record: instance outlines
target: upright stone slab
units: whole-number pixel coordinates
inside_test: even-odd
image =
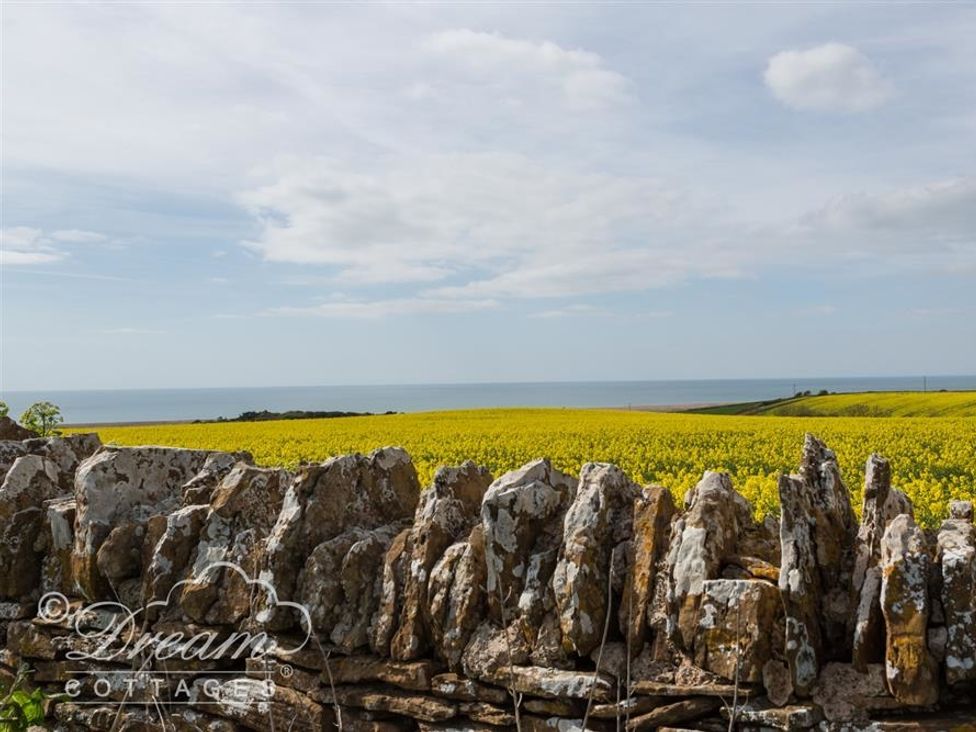
[[[563,539],[552,581],[564,649],[586,656],[600,644],[607,615],[612,609],[607,606],[608,584],[611,579],[611,556],[623,561],[627,552],[624,543],[631,540],[633,529],[633,504],[640,490],[618,467],[603,463],[588,463],[583,467],[575,498],[565,514]]]
[[[58,468],[51,460],[35,455],[25,455],[15,459],[0,485],[0,599],[18,600],[34,592],[40,583],[45,554],[37,548],[44,525],[45,514],[44,503],[61,493]]]
[[[621,632],[629,641],[631,652],[636,655],[641,652],[651,620],[650,615],[658,573],[657,569],[666,556],[672,521],[676,508],[670,492],[662,486],[652,485],[644,487],[634,501],[633,512],[633,549],[628,569],[626,583],[619,610],[619,624]]]
[[[927,627],[930,607],[929,586],[931,559],[924,535],[910,516],[904,514],[895,518],[889,525],[883,537],[881,565],[882,573],[881,605],[886,625],[886,645],[885,662],[886,682],[893,696],[904,704],[922,706],[932,704],[938,699],[938,669],[927,647]]]
[[[463,653],[472,635],[485,618],[487,607],[485,593],[487,570],[485,555],[484,527],[480,524],[473,528],[465,541],[455,543],[446,550],[431,572],[429,589],[431,624],[433,643],[437,656],[446,662],[453,671],[460,670]]]
[[[947,683],[954,684],[976,681],[976,529],[972,522],[971,503],[968,512],[962,505],[950,514],[961,517],[945,520],[938,534],[938,546],[942,580],[942,600],[946,627],[945,670]]]
[[[735,554],[737,537],[741,529],[752,523],[751,510],[747,502],[735,491],[728,474],[708,471],[688,497],[689,509],[674,522],[667,563],[668,581],[668,620],[669,634],[678,647],[688,653],[693,653],[695,637],[698,631],[699,610],[706,580],[719,578],[724,558]]]
[[[786,609],[786,648],[795,690],[800,697],[809,696],[822,663],[829,658],[846,656],[851,643],[849,630],[853,613],[851,587],[854,558],[853,554],[857,528],[847,489],[842,481],[835,454],[809,433],[805,439],[799,476],[782,476],[779,481],[782,556],[779,583]]]
[[[181,500],[181,486],[199,471],[210,453],[206,451],[158,447],[105,447],[81,464],[75,476],[75,491],[77,503],[75,541],[72,559],[72,572],[78,591],[88,599],[111,597],[107,583],[97,567],[97,552],[115,526],[125,523],[145,524],[151,516],[169,513],[179,507]]]
[[[301,590],[299,579],[308,559],[319,545],[334,539],[350,529],[369,530],[409,521],[416,509],[420,491],[416,472],[408,454],[403,449],[388,447],[373,452],[367,457],[357,454],[333,458],[321,464],[303,467],[287,491],[280,514],[266,541],[261,577],[275,588],[279,599],[292,600]],[[258,618],[274,627],[287,627],[297,620],[290,615],[277,612],[266,606]]]
[[[277,520],[291,476],[286,470],[261,468],[239,463],[224,478],[214,492],[191,562],[186,582],[182,587],[179,603],[184,613],[196,623],[226,625],[238,623],[252,612],[256,589],[254,585],[264,558],[264,541]],[[182,532],[191,533],[200,515],[188,509],[176,516],[171,527],[168,522],[161,549],[171,548],[174,556],[183,555]],[[170,580],[160,578],[164,584]]]
[[[418,658],[431,649],[431,618],[428,586],[432,569],[452,544],[467,537],[474,525],[480,522],[480,505],[492,478],[486,469],[469,461],[460,466],[444,467],[437,471],[431,487],[422,494],[412,529],[409,571],[405,579],[404,599],[397,632],[392,641],[391,654],[394,659],[406,661]]]
[[[509,620],[517,616],[539,621],[544,613],[540,593],[548,586],[562,539],[564,514],[576,495],[577,481],[552,467],[548,460],[537,460],[500,477],[489,488],[483,501],[481,515],[484,529],[487,570],[487,593],[492,619],[501,624],[503,613]]]

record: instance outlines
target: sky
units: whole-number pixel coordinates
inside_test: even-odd
[[[976,367],[976,3],[610,4],[5,4],[2,9],[2,319],[0,390],[512,381],[972,374]]]

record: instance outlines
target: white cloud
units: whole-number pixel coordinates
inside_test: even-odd
[[[807,50],[791,50],[778,53],[769,59],[764,76],[765,84],[781,102],[796,109],[821,111],[860,112],[879,107],[893,95],[893,85],[883,77],[870,60],[853,47],[838,43],[827,43]]]
[[[309,316],[329,318],[372,319],[401,315],[466,313],[495,309],[499,304],[492,300],[468,300],[464,301],[418,297],[375,300],[371,301],[336,301],[303,307],[278,307],[266,311],[264,315]]]
[[[4,228],[0,233],[0,247],[3,265],[16,266],[46,264],[59,261],[68,256],[68,252],[64,249],[64,245],[88,243],[105,243],[111,241],[105,235],[94,232],[78,230],[56,230],[46,234],[42,229],[23,226]]]
[[[530,314],[529,317],[543,319],[552,319],[583,315],[603,315],[607,313],[605,309],[586,304],[571,304],[560,308],[551,309]]]
[[[531,80],[557,88],[570,105],[579,110],[600,109],[622,101],[627,98],[629,83],[624,76],[606,67],[602,57],[589,51],[565,49],[550,41],[535,42],[507,37],[497,33],[478,32],[468,29],[453,29],[434,34],[428,38],[425,46],[429,51],[455,60],[472,73],[495,85],[518,84],[523,91],[531,90]]]

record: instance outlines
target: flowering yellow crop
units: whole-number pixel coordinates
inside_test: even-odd
[[[737,489],[751,501],[758,515],[777,510],[776,478],[780,472],[796,471],[805,431],[818,435],[837,453],[856,508],[860,508],[864,462],[873,450],[892,461],[894,483],[913,499],[918,520],[929,527],[939,524],[950,498],[976,498],[976,418],[900,418],[725,416],[568,409],[495,409],[332,419],[242,423],[177,424],[98,428],[103,441],[127,445],[158,444],[251,452],[258,464],[290,466],[349,452],[366,452],[383,445],[403,445],[412,455],[423,483],[428,484],[438,466],[471,459],[488,467],[496,476],[537,457],[549,457],[560,468],[577,474],[585,461],[615,462],[640,482],[655,482],[669,487],[678,499],[699,480],[705,468],[729,471]]]

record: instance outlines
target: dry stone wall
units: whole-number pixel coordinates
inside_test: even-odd
[[[678,507],[663,486],[638,486],[613,464],[587,463],[577,479],[541,459],[497,478],[473,463],[443,468],[423,491],[408,454],[398,447],[336,458],[292,471],[254,466],[249,455],[155,447],[102,447],[94,435],[0,441],[0,681],[28,665],[31,682],[51,692],[49,726],[64,730],[483,730],[976,729],[976,534],[970,502],[952,502],[949,519],[935,532],[916,526],[910,501],[891,484],[891,468],[881,456],[869,457],[860,524],[832,451],[814,437],[805,438],[798,473],[779,479],[781,515],[759,522],[725,473],[708,472]]]

